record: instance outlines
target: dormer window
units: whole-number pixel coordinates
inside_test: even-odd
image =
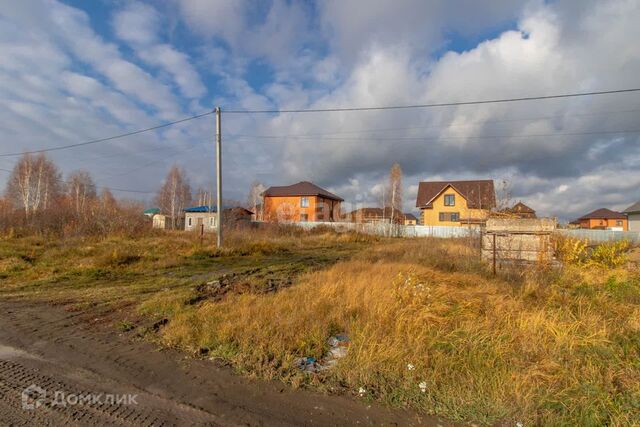
[[[455,195],[453,194],[447,194],[445,195],[444,196],[444,205],[447,206],[455,206]]]

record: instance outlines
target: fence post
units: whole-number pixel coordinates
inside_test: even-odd
[[[201,247],[203,245],[204,233],[204,224],[201,224],[200,235],[200,243]]]
[[[497,234],[493,233],[493,254],[492,267],[493,275],[496,275],[496,235]]]

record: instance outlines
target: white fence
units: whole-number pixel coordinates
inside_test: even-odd
[[[325,226],[333,228],[337,230],[351,230],[368,234],[384,236],[407,237],[429,237],[454,238],[467,237],[471,235],[475,236],[479,236],[480,230],[476,228],[444,226],[409,226],[385,223],[361,223],[339,222],[297,222],[293,224],[306,229],[311,229],[320,226]]]
[[[585,239],[594,244],[613,241],[626,240],[635,244],[640,243],[640,232],[604,230],[588,229],[557,229],[556,232],[563,235],[579,239]]]

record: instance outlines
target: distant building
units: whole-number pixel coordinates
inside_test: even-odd
[[[396,209],[393,210],[389,207],[381,208],[375,207],[359,208],[345,215],[345,219],[350,222],[361,223],[391,223],[393,217],[393,222],[397,224],[403,224],[405,215],[400,211]]]
[[[203,205],[184,209],[185,217],[185,222],[184,227],[185,231],[194,231],[198,232],[202,230],[205,232],[214,232],[217,228],[217,208],[214,206]],[[224,227],[236,227],[250,224],[253,212],[247,209],[240,207],[225,207],[223,211],[223,221]]]
[[[512,207],[506,210],[506,212],[512,214],[516,217],[521,218],[527,218],[532,219],[537,218],[536,211],[531,208],[523,203],[519,202]]]
[[[416,216],[410,213],[405,213],[404,216],[404,225],[416,225],[418,224],[418,220]]]
[[[611,209],[602,208],[591,212],[581,217],[576,221],[579,222],[579,227],[585,229],[600,229],[624,231],[628,231],[628,223],[626,214],[610,210]]]
[[[156,229],[167,229],[170,224],[170,221],[167,221],[166,216],[162,214],[158,213],[157,213],[153,215],[152,220],[152,227]]]
[[[200,206],[195,206],[184,209],[185,217],[185,231],[200,231],[204,228],[204,232],[212,232],[216,230],[217,226],[217,211],[216,207],[204,205]]]
[[[154,216],[155,215],[160,213],[160,208],[148,208],[150,209],[145,209],[143,212],[144,215],[150,217],[150,218]]]
[[[640,231],[640,200],[623,211],[627,215],[628,223],[628,227],[629,231]]]
[[[421,211],[422,225],[433,226],[476,226],[484,224],[490,212],[496,205],[495,193],[493,180],[471,180],[467,181],[442,181],[420,182],[418,190],[416,205]]]
[[[310,182],[303,181],[296,184],[285,186],[274,186],[267,189],[263,194],[263,216],[265,221],[277,222],[336,221],[340,220],[340,211],[341,203],[345,200]]]

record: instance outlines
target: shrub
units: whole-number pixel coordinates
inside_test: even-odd
[[[622,266],[626,261],[626,253],[630,247],[629,241],[625,240],[601,244],[597,246],[591,251],[589,263],[595,265],[608,268],[613,268]]]
[[[588,244],[587,240],[572,238],[570,237],[558,236],[556,242],[556,254],[559,260],[567,264],[580,265],[585,263],[588,258]]]

